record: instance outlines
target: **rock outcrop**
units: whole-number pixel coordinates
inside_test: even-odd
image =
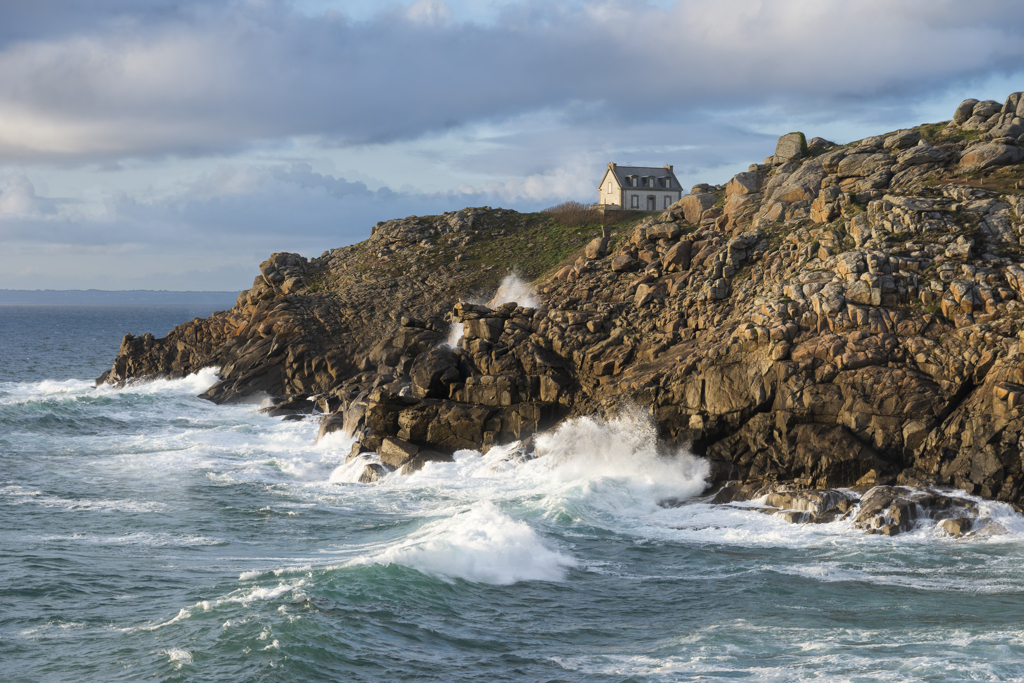
[[[1003,103],[965,101],[949,123],[925,125],[842,145],[793,133],[782,138],[773,155],[721,186],[699,185],[670,209],[613,232],[558,231],[542,217],[481,209],[380,224],[367,242],[308,261],[293,254],[275,254],[233,309],[182,325],[164,339],[126,337],[113,367],[101,380],[115,383],[159,375],[179,376],[207,365],[221,366],[221,381],[205,395],[218,403],[261,392],[277,396],[315,396],[319,411],[338,416],[359,439],[352,453],[379,452],[383,463],[364,474],[371,481],[389,467],[411,469],[464,448],[479,449],[529,436],[571,415],[611,415],[626,405],[647,407],[666,442],[685,444],[711,461],[715,482],[738,481],[752,490],[797,491],[818,501],[815,515],[843,515],[845,494],[822,493],[874,482],[859,509],[877,508],[863,528],[903,530],[912,503],[938,509],[939,499],[922,502],[902,488],[949,487],[1019,505],[1024,497],[1024,353],[1024,166],[1023,97],[1014,93]],[[504,268],[487,271],[483,254],[508,242],[526,245],[510,262],[536,274],[540,306],[469,304],[459,298],[495,285]],[[450,324],[462,325],[463,337],[452,347],[443,346]],[[959,515],[969,506],[961,501],[945,506]],[[559,236],[560,259],[551,259],[555,235]],[[950,528],[966,526],[950,515]]]

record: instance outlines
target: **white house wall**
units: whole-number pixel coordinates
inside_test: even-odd
[[[644,188],[627,188],[623,193],[625,196],[625,202],[623,205],[625,208],[636,208],[642,211],[648,211],[647,198],[653,195],[656,201],[654,210],[661,211],[679,199],[681,194],[679,191],[644,191]],[[634,207],[633,202],[633,196],[638,197],[638,205]],[[669,201],[666,205],[666,199]]]
[[[607,170],[599,188],[599,195],[598,204],[612,204],[622,206],[622,192],[613,173]],[[612,188],[612,193],[608,192],[609,183]]]

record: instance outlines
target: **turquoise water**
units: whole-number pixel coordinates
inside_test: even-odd
[[[459,454],[457,460],[375,485],[352,484],[364,463],[343,464],[350,443],[339,436],[315,446],[316,424],[267,418],[253,405],[218,407],[194,398],[216,379],[212,368],[182,381],[156,381],[119,391],[92,388],[91,380],[110,364],[123,332],[165,332],[178,322],[210,312],[190,309],[0,307],[0,678],[4,681],[646,681],[733,680],[770,681],[1024,681],[1024,523],[1004,505],[982,505],[1007,531],[982,538],[953,540],[929,525],[896,539],[862,535],[844,524],[795,526],[761,514],[701,502],[703,463],[683,453],[667,461],[654,456],[654,437],[641,416],[627,416],[616,422],[580,421],[548,437],[543,458],[522,462],[506,450]]]

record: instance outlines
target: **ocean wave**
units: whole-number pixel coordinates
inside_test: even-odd
[[[514,520],[488,501],[481,501],[460,514],[430,522],[393,547],[369,557],[358,559],[351,564],[400,564],[446,580],[463,579],[471,582],[506,585],[524,581],[562,581],[567,570],[577,565],[577,561],[557,550],[552,550],[526,522]]]

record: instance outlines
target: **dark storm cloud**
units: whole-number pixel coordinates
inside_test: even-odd
[[[340,145],[401,140],[474,122],[502,120],[542,109],[558,111],[566,127],[600,120],[629,126],[736,108],[774,107],[808,116],[871,116],[877,107],[900,108],[920,97],[996,73],[1014,73],[1024,64],[1024,7],[1009,1],[964,3],[957,0],[864,1],[740,0],[730,3],[682,0],[671,11],[616,0],[563,9],[531,2],[507,7],[494,24],[480,25],[449,20],[443,4],[422,1],[409,10],[394,5],[369,21],[355,22],[336,14],[305,16],[280,3],[245,2],[197,6],[150,2],[142,4],[105,0],[77,30],[63,13],[22,10],[0,55],[0,154],[28,162],[41,159],[90,160],[165,154],[203,154],[235,150],[262,141],[307,134]]]

